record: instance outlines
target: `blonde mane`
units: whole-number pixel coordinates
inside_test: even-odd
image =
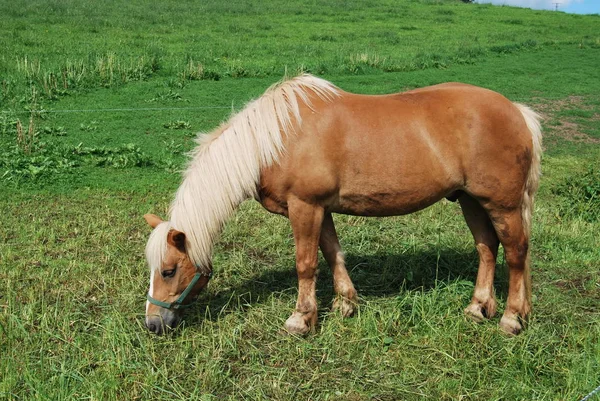
[[[168,233],[172,228],[170,222],[163,222],[154,228],[148,240],[145,251],[148,264],[151,270],[159,270],[167,252],[167,243],[166,241]],[[151,284],[152,286],[152,279]]]
[[[321,99],[329,101],[340,95],[339,89],[329,82],[305,73],[295,78],[273,85],[262,96],[246,105],[243,110],[236,114],[209,135],[199,134],[197,140],[198,146],[191,154],[191,159],[183,176],[183,180],[171,205],[169,226],[185,233],[188,254],[199,269],[208,269],[214,241],[239,204],[248,198],[256,196],[261,169],[278,162],[284,150],[284,137],[293,134],[293,125],[301,122],[300,103],[310,107],[310,92]],[[165,248],[166,234],[161,230],[161,234],[151,236],[147,248],[156,250],[152,259],[160,258],[158,250]],[[151,268],[160,268],[160,262]]]

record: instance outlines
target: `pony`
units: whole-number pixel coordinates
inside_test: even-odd
[[[459,202],[479,255],[479,265],[473,296],[464,313],[478,322],[493,317],[497,309],[493,283],[498,248],[502,243],[509,272],[509,288],[505,310],[499,324],[506,333],[517,334],[524,328],[531,310],[530,252],[529,247],[534,196],[539,184],[542,148],[540,116],[529,108],[490,90],[462,83],[446,83],[394,94],[363,95],[346,92],[326,80],[308,74],[304,74],[275,84],[210,134],[201,134],[170,208],[170,217],[167,222],[152,213],[144,216],[152,230],[145,251],[151,274],[145,324],[151,332],[161,334],[180,323],[182,312],[207,284],[212,273],[211,255],[214,244],[225,223],[242,201],[253,197],[268,211],[288,217],[295,243],[298,296],[296,306],[284,326],[288,333],[304,335],[314,329],[317,322],[316,275],[319,248],[331,269],[336,297],[333,307],[347,317],[357,309],[357,292],[348,274],[331,213],[365,216],[388,216],[408,214],[425,208],[444,198]]]

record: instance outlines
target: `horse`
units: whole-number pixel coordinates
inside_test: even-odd
[[[499,324],[506,333],[517,334],[525,327],[531,308],[530,250],[529,245],[534,197],[539,184],[542,154],[540,116],[530,109],[490,90],[462,83],[445,83],[400,93],[381,95],[363,95],[346,92],[330,82],[309,74],[303,74],[274,85],[209,134],[200,134],[170,208],[170,219],[166,221],[151,213],[143,217],[153,229],[144,252],[151,272],[145,323],[150,332],[161,334],[180,323],[183,308],[188,307],[208,282],[212,273],[211,257],[213,245],[226,222],[243,200],[254,198],[268,211],[288,217],[294,237],[298,283],[298,296],[295,308],[283,327],[291,334],[304,335],[313,331],[317,322],[316,273],[319,247],[331,270],[336,298],[333,307],[347,317],[354,313],[358,305],[357,292],[348,274],[331,213],[365,216],[394,216],[415,212],[446,198],[459,203],[479,255],[479,266],[471,302],[465,309],[465,314],[478,322],[493,317],[497,309],[493,283],[499,244],[503,246],[509,273],[509,288],[505,310]]]

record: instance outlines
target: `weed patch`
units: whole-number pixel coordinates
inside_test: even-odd
[[[115,147],[86,147],[81,144],[73,147],[55,144],[51,142],[37,141],[29,147],[17,145],[8,146],[0,156],[0,177],[3,181],[18,183],[29,181],[37,182],[54,178],[59,175],[74,173],[74,168],[84,166],[117,168],[148,167],[160,165],[154,161],[135,144],[127,144]]]
[[[134,167],[147,167],[156,165],[149,156],[145,153],[136,145],[131,143],[115,147],[86,147],[79,145],[73,148],[67,148],[66,151],[86,164],[97,167],[127,168]]]
[[[176,130],[191,129],[191,125],[189,122],[180,120],[175,120],[177,121],[173,121],[163,124],[164,128]]]
[[[5,181],[18,183],[25,181],[38,181],[51,178],[59,174],[71,174],[74,167],[83,166],[122,168],[137,167],[146,167],[156,165],[139,147],[133,144],[128,144],[115,147],[86,147],[82,144],[71,146],[47,139],[67,136],[66,128],[61,126],[55,127],[45,126],[41,128],[36,128],[33,114],[26,128],[18,118],[14,124],[10,119],[3,128],[4,138],[3,137],[4,150],[0,155],[0,178]],[[87,131],[95,129],[95,125],[87,126],[82,125],[82,129]]]
[[[18,119],[12,114],[8,112],[0,113],[0,135],[15,135],[15,128],[17,124]]]
[[[561,201],[559,204],[559,212],[561,217],[570,219],[579,218],[589,222],[596,222],[600,221],[600,168],[596,167],[592,167],[588,171],[581,175],[573,176],[558,185],[553,189],[553,193],[561,197]]]
[[[66,128],[62,126],[54,127],[49,126],[46,126],[39,128],[38,133],[40,135],[47,136],[60,137],[67,136],[67,132]],[[82,130],[84,129],[82,126]],[[91,129],[87,129],[88,131]],[[90,127],[85,127],[88,128]]]
[[[63,149],[58,149],[45,143],[37,143],[33,149],[31,148],[24,149],[16,145],[5,147],[4,151],[0,154],[0,178],[4,181],[9,182],[20,183],[24,181],[36,181],[49,178],[57,174],[68,172],[71,168],[75,167],[79,164],[66,155]]]
[[[181,94],[171,89],[161,92],[157,93],[154,97],[146,101],[150,103],[162,101],[182,101],[184,100]]]

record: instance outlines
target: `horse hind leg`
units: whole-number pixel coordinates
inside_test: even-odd
[[[531,311],[531,286],[529,252],[529,234],[524,223],[521,210],[502,211],[490,211],[490,216],[504,249],[506,262],[509,270],[509,288],[506,308],[500,322],[500,327],[509,334],[518,334],[523,328]]]
[[[345,264],[344,256],[341,249],[331,214],[327,213],[324,217],[319,245],[324,257],[331,269],[333,277],[334,289],[336,296],[333,305],[333,310],[339,310],[344,317],[348,317],[354,314],[357,303],[357,293],[347,271]]]
[[[490,318],[495,315],[497,307],[493,285],[496,261],[498,250],[499,240],[491,221],[487,213],[477,201],[467,194],[463,193],[458,198],[464,217],[471,232],[474,238],[479,257],[479,264],[477,277],[474,291],[470,305],[465,310],[465,314],[474,320],[478,322],[482,321],[486,318]]]

